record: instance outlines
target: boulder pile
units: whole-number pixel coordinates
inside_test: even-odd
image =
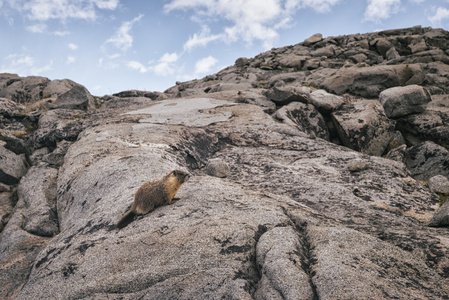
[[[441,29],[415,27],[404,29],[326,38],[317,34],[296,45],[271,50],[251,58],[238,58],[233,66],[201,79],[181,82],[163,92],[124,91],[110,96],[95,97],[84,87],[72,81],[0,73],[0,299],[7,299],[410,299],[449,299],[449,157],[449,33]],[[174,169],[185,170],[193,176],[178,192],[179,200],[138,218],[121,231],[113,226],[132,203],[134,193],[144,182],[161,177]]]

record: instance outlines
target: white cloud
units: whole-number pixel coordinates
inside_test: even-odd
[[[93,20],[97,18],[97,10],[115,10],[119,4],[119,0],[30,0],[10,0],[6,3],[13,9],[26,13],[29,19],[34,20],[46,21],[52,19],[60,19],[64,20],[69,19],[80,19]]]
[[[432,24],[436,25],[440,24],[442,20],[447,19],[449,19],[449,9],[447,9],[442,7],[438,7],[435,12],[435,14],[427,18]]]
[[[34,33],[44,33],[46,31],[47,27],[47,25],[43,23],[38,23],[40,24],[37,24],[26,27],[27,30]]]
[[[76,57],[72,56],[68,56],[67,59],[66,63],[69,64],[74,63],[76,61]]]
[[[212,35],[207,27],[203,27],[203,30],[189,39],[184,46],[187,50],[198,45],[205,45],[210,42],[219,39],[228,42],[234,42],[240,39],[250,44],[255,40],[261,41],[265,48],[270,48],[278,36],[277,30],[288,26],[297,10],[305,8],[311,8],[320,13],[329,12],[332,7],[343,0],[239,0],[238,0],[172,0],[164,6],[166,12],[170,12],[176,10],[191,10],[195,13],[194,18],[202,23],[213,22],[220,18],[229,22],[231,25],[223,29],[222,33]]]
[[[179,60],[180,56],[176,53],[165,53],[159,60],[157,64],[153,67],[151,67],[151,69],[156,75],[163,76],[167,76],[172,75],[176,72],[175,63]]]
[[[155,74],[159,76],[169,76],[175,74],[179,69],[175,66],[181,56],[176,53],[166,53],[155,63],[151,63],[147,66],[137,61],[129,61],[126,66],[131,69],[135,70],[141,73],[153,72]]]
[[[137,22],[144,16],[140,14],[140,15],[133,19],[133,20],[122,23],[122,24],[112,37],[105,42],[106,43],[111,43],[116,47],[124,51],[131,47],[133,42],[133,38],[130,34],[133,24]]]
[[[53,34],[57,36],[65,36],[70,34],[70,32],[68,31],[54,31]]]
[[[145,73],[149,71],[149,68],[146,67],[141,63],[137,61],[131,61],[129,62],[128,62],[127,66],[132,69],[135,70],[139,71],[141,73]]]
[[[401,0],[368,0],[368,5],[366,9],[364,14],[364,18],[366,21],[370,21],[378,23],[385,19],[388,19],[391,15],[396,13],[400,10]]]
[[[185,51],[189,51],[198,46],[205,46],[209,43],[216,40],[223,38],[223,34],[213,35],[210,34],[210,30],[208,26],[204,25],[200,33],[198,34],[196,33],[191,37],[189,39],[184,45],[184,49]]]
[[[202,74],[210,72],[214,66],[215,66],[218,61],[217,59],[211,56],[208,56],[196,62],[195,67],[195,73],[198,74]]]
[[[73,43],[69,43],[68,46],[69,49],[73,50],[77,50],[78,49],[78,45],[77,45]]]
[[[16,73],[22,76],[38,75],[52,69],[53,61],[50,61],[47,65],[37,66],[35,58],[29,55],[23,54],[11,54],[6,57],[7,64],[0,67],[2,72],[11,73]]]

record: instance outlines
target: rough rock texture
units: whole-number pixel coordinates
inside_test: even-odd
[[[91,109],[95,106],[93,97],[85,87],[81,86],[75,86],[66,92],[60,95],[58,95],[55,101],[52,105],[52,108],[67,109],[75,109],[86,110]]]
[[[442,175],[449,178],[449,153],[447,149],[429,141],[410,148],[407,151],[407,156],[405,160],[405,163],[410,170],[412,175],[419,180],[428,181],[432,177],[438,175]]]
[[[388,145],[393,138],[394,132],[394,122],[387,118],[381,104],[377,101],[366,100],[344,105],[341,109],[332,114],[337,130],[339,136],[344,145],[352,149],[371,155],[382,155],[385,151]]]
[[[379,100],[384,107],[386,115],[390,118],[394,118],[401,117],[414,113],[419,113],[425,111],[425,106],[431,101],[431,97],[428,91],[422,87],[417,85],[412,85],[404,87],[396,87],[385,90],[381,92],[379,96]]]
[[[17,184],[22,176],[26,174],[27,169],[26,167],[26,163],[24,155],[18,155],[8,150],[0,144],[0,182],[7,184]]]
[[[449,235],[447,220],[447,203],[440,207],[440,195],[434,192],[433,176],[449,178],[446,130],[449,124],[448,57],[449,34],[445,30],[414,27],[364,34],[324,38],[318,34],[302,43],[265,52],[253,58],[238,58],[234,65],[201,79],[178,83],[163,93],[130,91],[94,98],[97,107],[54,109],[55,98],[79,85],[68,80],[52,81],[0,73],[0,96],[7,98],[8,109],[0,110],[0,138],[7,152],[24,159],[27,173],[0,187],[0,299],[436,299],[449,299]],[[146,181],[160,177],[173,169],[187,170],[192,176],[176,195],[180,199],[136,219],[123,230],[115,230],[114,225],[132,203],[135,191]],[[428,90],[432,99],[424,110],[390,120],[378,98],[381,92],[394,86],[408,89],[415,84]],[[45,87],[56,92],[45,99]],[[25,102],[25,111],[13,104]]]
[[[23,221],[22,228],[32,234],[40,236],[55,236],[59,231],[56,210],[56,181],[58,172],[56,169],[48,167],[31,167],[26,176],[22,179],[18,189],[18,195],[19,199],[23,199],[26,209],[23,215]]]

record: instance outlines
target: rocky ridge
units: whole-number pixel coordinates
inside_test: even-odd
[[[86,88],[72,81],[0,74],[0,283],[0,298],[5,299],[218,299],[378,299],[382,298],[448,299],[449,289],[449,214],[449,158],[448,154],[449,110],[449,33],[441,29],[418,27],[328,38],[317,34],[299,44],[271,50],[252,58],[238,58],[234,65],[202,79],[179,83],[164,92],[124,91],[111,96],[93,97]],[[112,226],[132,203],[134,193],[142,183],[162,176],[173,169],[184,169],[193,175],[178,193],[180,200],[137,219],[119,232]]]

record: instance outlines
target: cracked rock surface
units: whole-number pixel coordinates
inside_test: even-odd
[[[446,196],[449,161],[446,135],[449,122],[447,87],[447,50],[449,33],[438,29],[414,27],[368,34],[325,38],[320,33],[297,45],[271,50],[251,59],[238,58],[235,65],[202,79],[177,84],[163,93],[156,92],[126,91],[109,96],[93,97],[79,85],[69,80],[53,81],[38,77],[23,78],[10,74],[0,74],[0,98],[0,123],[0,182],[0,299],[415,299],[449,299],[449,257],[448,202],[441,204]],[[174,202],[139,217],[119,231],[114,226],[131,205],[136,191],[144,182],[162,177],[175,168],[189,172],[191,177],[180,189]],[[427,96],[418,109],[390,117],[376,96],[394,87],[394,106],[411,104],[401,102],[402,92],[417,88]],[[440,178],[440,183],[436,194],[434,180]]]

